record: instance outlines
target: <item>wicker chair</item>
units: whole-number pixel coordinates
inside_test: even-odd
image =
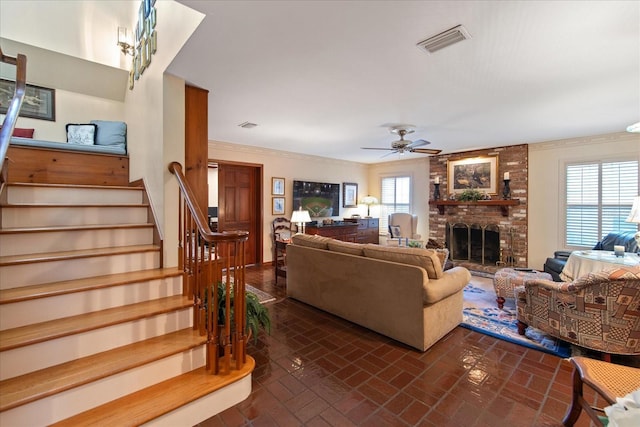
[[[588,415],[596,426],[601,427],[605,426],[602,420],[605,411],[601,408],[593,407],[583,396],[583,383],[595,391],[609,405],[616,403],[616,398],[623,397],[627,395],[640,387],[640,369],[619,365],[582,357],[571,357],[571,361],[574,367],[573,380],[572,402],[563,420],[563,426],[572,427],[578,420],[582,411]]]
[[[640,267],[622,267],[588,274],[572,282],[556,282],[536,279],[526,281],[524,287],[516,291],[518,328],[519,333],[523,335],[527,326],[532,326],[560,339],[582,347],[602,352],[605,356],[605,360],[610,359],[610,354],[640,355]]]

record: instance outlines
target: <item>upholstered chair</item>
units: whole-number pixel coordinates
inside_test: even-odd
[[[393,244],[398,245],[398,238],[405,239],[420,240],[421,235],[417,233],[418,216],[408,213],[393,213],[388,216],[389,232],[387,242],[389,245]]]
[[[523,288],[516,290],[518,329],[520,334],[524,334],[527,326],[531,326],[558,338],[582,347],[604,353],[605,359],[610,358],[610,354],[640,355],[640,267],[629,267],[621,266],[582,276],[572,282],[559,282],[535,279],[526,281]]]

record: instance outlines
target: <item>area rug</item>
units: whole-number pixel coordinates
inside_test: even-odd
[[[498,309],[492,278],[474,276],[469,283],[464,289],[463,322],[460,326],[500,339],[562,357],[569,357],[571,353],[571,346],[567,343],[550,336],[535,328],[528,327],[525,336],[518,335],[515,302],[514,298],[507,298],[502,309]]]
[[[245,290],[246,292],[250,292],[256,295],[257,296],[260,303],[263,304],[273,301],[277,298],[267,293],[248,284],[245,285]]]

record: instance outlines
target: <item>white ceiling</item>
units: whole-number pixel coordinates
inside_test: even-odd
[[[207,16],[167,70],[189,83],[209,90],[209,139],[369,163],[399,159],[397,154],[380,159],[384,152],[363,150],[359,147],[388,147],[397,137],[388,132],[387,124],[413,123],[417,130],[408,139],[425,139],[444,153],[619,132],[640,119],[640,1],[215,1],[177,0]],[[418,42],[461,23],[473,37],[430,55],[416,48]],[[246,121],[258,124],[254,129],[243,129],[237,125]]]

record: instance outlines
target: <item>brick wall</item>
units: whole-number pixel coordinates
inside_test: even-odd
[[[457,206],[445,206],[443,215],[439,214],[438,208],[434,205],[429,205],[429,237],[440,242],[445,242],[445,230],[447,222],[454,223],[478,224],[482,226],[492,223],[497,224],[500,229],[500,243],[503,255],[503,261],[509,263],[509,247],[512,246],[513,254],[513,263],[517,266],[526,267],[528,255],[527,243],[528,239],[527,217],[528,183],[528,144],[434,156],[430,158],[430,170],[429,201],[433,200],[434,182],[436,176],[440,177],[440,190],[441,198],[447,198],[447,161],[452,160],[459,160],[472,157],[498,155],[498,183],[497,194],[491,195],[491,199],[502,199],[504,173],[509,172],[510,178],[511,198],[519,201],[519,206],[508,206],[508,216],[503,216],[500,207],[496,206],[463,205]],[[489,265],[488,271],[496,270]]]

